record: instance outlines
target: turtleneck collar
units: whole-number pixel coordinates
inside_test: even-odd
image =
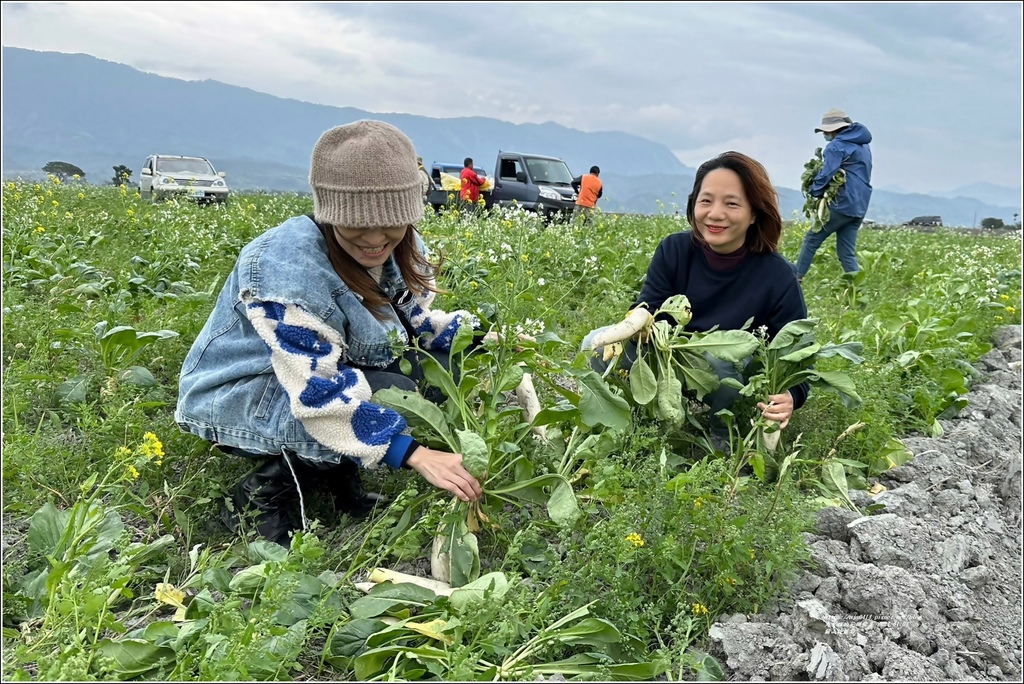
[[[705,244],[701,243],[701,248],[710,267],[716,270],[724,271],[734,269],[740,265],[748,255],[749,251],[745,243],[738,249],[728,254],[719,254]]]

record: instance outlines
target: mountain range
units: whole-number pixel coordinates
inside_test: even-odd
[[[2,177],[38,177],[47,161],[67,161],[85,170],[87,179],[100,184],[113,176],[113,166],[123,164],[136,172],[150,153],[205,156],[226,173],[232,188],[308,192],[308,166],[311,149],[324,130],[366,117],[390,122],[407,134],[427,164],[432,161],[460,163],[466,155],[474,158],[476,165],[490,170],[499,149],[562,157],[575,175],[597,163],[606,189],[600,206],[607,211],[650,213],[685,211],[686,197],[692,187],[695,170],[682,164],[667,146],[622,132],[584,132],[553,123],[515,124],[484,117],[436,118],[397,113],[378,113],[282,98],[210,80],[190,81],[159,76],[87,55],[35,51],[2,47]],[[1020,190],[978,183],[938,196],[875,190],[867,217],[881,223],[900,223],[920,214],[941,215],[947,225],[972,225],[991,215],[1010,223],[1020,211]],[[789,218],[804,205],[800,190],[778,187],[783,218]]]

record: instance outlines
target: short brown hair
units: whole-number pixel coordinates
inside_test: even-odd
[[[746,196],[751,205],[755,219],[746,235],[746,246],[752,253],[777,252],[782,232],[782,222],[778,202],[778,196],[763,165],[754,159],[739,152],[731,151],[721,154],[705,162],[698,168],[692,189],[687,202],[687,219],[691,227],[694,240],[702,244],[706,242],[696,227],[695,214],[695,205],[705,177],[711,171],[723,168],[731,170],[739,176]]]

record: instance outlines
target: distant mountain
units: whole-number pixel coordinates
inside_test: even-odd
[[[295,185],[293,178],[279,180],[267,169],[252,168],[265,161],[306,171],[313,146],[324,130],[367,117],[390,122],[408,135],[425,161],[459,162],[471,155],[479,165],[490,170],[499,149],[555,155],[564,158],[575,174],[595,164],[629,175],[640,173],[680,173],[688,170],[667,147],[632,135],[616,132],[586,133],[552,123],[519,125],[481,117],[441,119],[404,114],[384,114],[285,99],[209,80],[194,82],[162,77],[86,55],[33,51],[3,46],[3,172],[38,169],[49,160],[69,161],[83,168],[91,180],[112,176],[112,166],[123,163],[137,172],[146,155],[157,153],[206,156],[227,173],[237,187],[245,178],[254,186],[275,187]]]
[[[146,156],[157,153],[206,156],[227,175],[232,188],[308,191],[308,162],[314,143],[325,129],[360,119],[373,118],[391,122],[410,136],[424,161],[458,162],[470,155],[484,169],[491,169],[498,150],[547,154],[563,158],[575,175],[599,164],[606,190],[599,206],[608,211],[684,214],[695,171],[681,163],[666,146],[621,132],[587,133],[552,123],[519,125],[482,117],[441,119],[405,114],[374,113],[347,107],[332,107],[273,96],[209,80],[195,82],[158,76],[87,55],[44,52],[2,47],[2,168],[4,177],[40,177],[42,166],[49,161],[67,161],[84,169],[90,182],[103,183],[113,176],[113,166],[123,164],[137,172]],[[1020,205],[1018,188],[1016,202],[995,204],[985,200],[901,194],[876,190],[867,217],[880,222],[903,222],[916,215],[939,214],[947,225],[971,225],[990,215],[1010,222]],[[783,218],[790,218],[804,203],[798,190],[778,188]]]
[[[1022,203],[1022,187],[1011,188],[984,182],[979,182],[954,189],[940,194],[944,197],[955,198],[959,197],[976,199],[987,204],[1008,207],[1020,207]]]
[[[877,189],[873,191],[866,218],[882,224],[900,224],[916,216],[939,215],[947,226],[979,226],[984,218],[991,217],[1001,218],[1007,224],[1013,222],[1015,212],[1020,216],[1020,209],[991,205],[972,198],[947,198],[918,194],[901,194]],[[604,194],[598,205],[606,211],[652,213],[673,213],[677,208],[680,214],[685,215],[687,197],[692,189],[694,174],[654,175],[628,177],[602,173],[601,177],[604,182]],[[802,210],[804,199],[800,191],[782,187],[775,187],[779,195],[780,212],[784,221],[793,218],[794,213]]]

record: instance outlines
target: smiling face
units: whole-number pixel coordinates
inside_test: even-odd
[[[706,173],[694,206],[695,227],[711,249],[720,254],[727,254],[736,251],[744,244],[748,230],[755,220],[752,208],[747,199],[740,176],[735,172],[726,168],[719,168]]]
[[[399,227],[361,229],[334,227],[334,232],[339,244],[345,252],[365,268],[373,268],[384,264],[404,238],[408,230],[408,226],[397,226]]]

